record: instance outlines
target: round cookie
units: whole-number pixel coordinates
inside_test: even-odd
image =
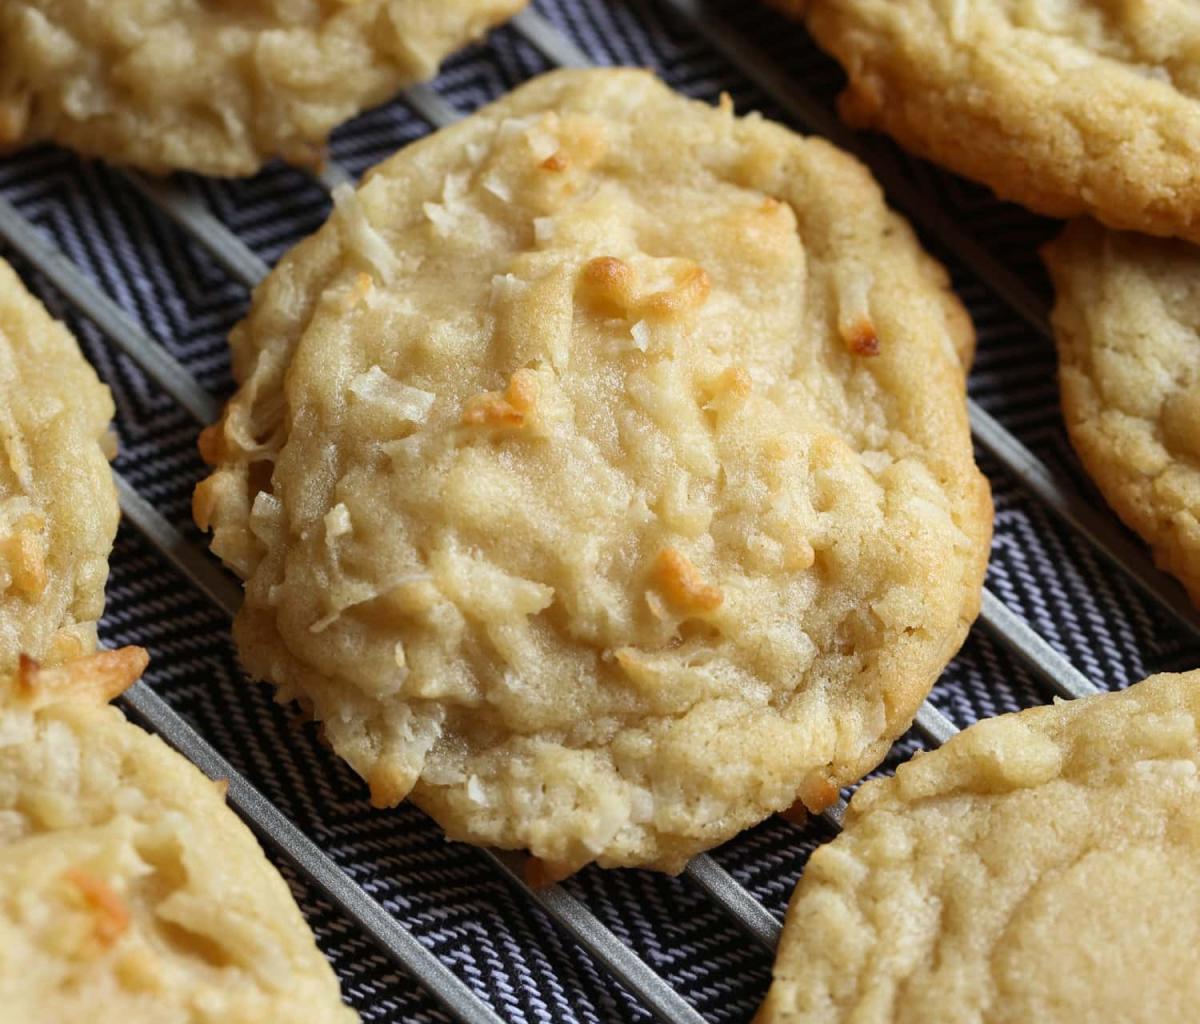
[[[23,286],[11,268],[0,259],[0,470],[0,671],[12,670],[22,652],[52,664],[93,651],[96,644],[96,623],[103,610],[108,560],[120,518],[115,487],[106,455],[114,443],[108,429],[114,411],[111,395],[81,354],[74,339]]]
[[[196,522],[214,531],[213,548],[248,584],[235,632],[246,667],[306,704],[382,806],[411,796],[457,839],[532,851],[552,877],[590,862],[680,870],[689,857],[798,800],[817,809],[875,765],[907,724],[976,616],[990,536],[990,491],[972,461],[961,360],[972,328],[945,277],[853,158],[763,120],[685,100],[642,71],[552,73],[383,163],[359,192],[339,191],[332,221],[282,261],[231,338],[240,389],[201,446],[217,469],[195,492]]]
[[[250,175],[273,156],[306,165],[320,165],[329,132],[364,109],[387,100],[405,85],[434,76],[442,58],[519,10],[528,0],[165,0],[151,4],[138,0],[0,0],[0,149],[51,140],[90,155],[160,173],[179,169],[220,176]]]
[[[147,663],[143,650],[107,651],[48,670],[24,660],[17,674],[0,678],[0,995],[8,1020],[57,1024],[261,1024],[266,1021],[354,1024],[358,1016],[341,1004],[336,977],[320,953],[284,881],[267,861],[250,831],[224,804],[223,790],[158,739],[137,728],[106,702],[133,682]]]
[[[1069,436],[1089,474],[1121,519],[1151,545],[1157,564],[1181,579],[1195,602],[1200,604],[1200,259],[1200,252],[1189,243],[1111,232],[1089,221],[1078,221],[1042,252],[1057,291],[1052,323],[1059,351],[1062,404]]]
[[[930,1021],[972,1021],[989,1024],[1096,1021],[1156,1022],[1191,1019],[1200,991],[1194,956],[1200,941],[1200,672],[1152,677],[1124,692],[1094,696],[984,721],[898,769],[895,777],[867,782],[851,800],[842,835],[813,853],[791,902],[774,970],[774,982],[755,1024],[852,1021],[858,1024],[923,1024]]]
[[[1114,227],[1200,240],[1200,11],[1191,0],[1158,0],[1154,4],[1080,0],[1041,4],[1015,0],[806,0],[806,22],[813,35],[846,69],[850,83],[840,102],[843,115],[854,126],[882,129],[912,150],[991,187],[999,195],[1048,216],[1069,217],[1087,213]]]

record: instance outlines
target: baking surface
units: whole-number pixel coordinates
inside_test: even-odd
[[[153,655],[147,681],[313,840],[506,1021],[642,1021],[653,1017],[498,873],[482,852],[445,842],[435,825],[414,809],[372,810],[361,782],[289,710],[272,704],[268,687],[247,684],[238,668],[224,615],[126,522],[113,555],[108,608],[100,630],[106,644],[144,644]],[[248,308],[248,289],[145,198],[124,174],[42,147],[0,162],[0,195],[46,234],[149,335],[163,344],[217,400],[231,391],[225,334]],[[984,191],[904,156],[882,139],[870,139],[864,154],[888,181],[891,201],[920,223],[927,246],[950,267],[980,331],[971,396],[1039,457],[1056,480],[1112,520],[1082,474],[1060,428],[1053,345],[961,259],[973,243],[993,262],[992,281],[1014,274],[1014,293],[1044,307],[1049,296],[1034,250],[1056,227],[991,199]],[[826,127],[842,75],[795,26],[746,0],[707,3],[660,0],[538,0],[534,8],[597,63],[648,65],[686,95],[711,100],[728,90],[739,111],[758,109],[805,132]],[[996,493],[996,532],[987,587],[1096,684],[1125,685],[1156,671],[1200,665],[1200,644],[983,451],[979,460]],[[770,958],[688,878],[588,869],[565,885],[709,1021],[748,1021],[770,981]],[[194,447],[199,424],[1,237],[0,252],[73,331],[115,396],[122,446],[116,469],[198,548],[205,545],[188,514],[192,486],[205,472]],[[340,976],[347,997],[368,1022],[450,1020],[429,995],[283,860],[279,862]],[[324,188],[301,172],[275,165],[253,180],[228,184],[185,177],[181,186],[269,263],[318,226],[330,208]],[[978,625],[932,695],[932,703],[956,724],[1053,699],[1052,690]],[[803,830],[776,818],[716,850],[715,858],[779,917],[812,846],[832,834],[820,821]],[[517,28],[508,27],[450,62],[433,86],[442,99],[465,114],[551,65]],[[429,129],[429,123],[400,99],[338,131],[333,148],[336,161],[355,175]],[[705,29],[755,47],[750,56],[759,73],[778,63],[791,110],[753,84],[681,11],[703,11]],[[899,743],[889,764],[908,756],[921,742],[914,734]],[[819,124],[792,116],[806,109]]]

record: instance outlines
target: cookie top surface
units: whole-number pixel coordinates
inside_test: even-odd
[[[214,529],[214,550],[248,582],[236,630],[247,667],[312,706],[332,743],[388,805],[412,793],[455,837],[531,851],[561,872],[590,861],[679,869],[689,856],[801,798],[818,807],[875,764],[908,722],[976,615],[990,532],[990,493],[972,461],[960,353],[970,347],[970,326],[944,278],[859,164],[824,143],[679,97],[644,72],[607,70],[550,74],[379,166],[359,193],[339,192],[333,220],[281,262],[232,338],[240,390],[202,446],[217,470],[196,492],[197,521]]]
[[[527,0],[216,0],[106,0],[0,0],[0,149],[49,140],[90,155],[160,173],[179,169],[220,176],[250,175],[273,156],[309,166],[321,163],[328,133],[360,111],[388,99],[403,86],[433,76],[441,59],[522,8]]]
[[[225,805],[221,788],[159,740],[133,725],[105,701],[131,683],[145,664],[144,652],[131,648],[94,655],[50,670],[24,665],[18,675],[0,680],[0,949],[0,994],[8,1020],[71,1024],[86,1020],[117,1024],[257,1024],[268,1021],[352,1024],[358,1017],[340,1003],[337,981],[318,949],[283,879],[267,861],[251,833]]]
[[[930,1021],[1041,1022],[1187,1020],[1193,1015],[1200,988],[1194,955],[1200,939],[1200,672],[1153,677],[1127,690],[978,722],[940,748],[899,768],[895,778],[866,783],[851,801],[843,835],[813,853],[790,905],[769,996],[755,1021],[759,1024],[848,1021],[858,1024],[919,1024]]]
[[[50,664],[93,651],[96,641],[96,623],[103,610],[108,561],[119,518],[115,487],[106,455],[113,443],[108,431],[113,412],[111,395],[82,355],[72,335],[26,290],[11,268],[0,259],[0,444],[4,456],[0,461],[0,671],[14,669],[22,652]]]
[[[817,41],[843,64],[851,82],[842,99],[842,112],[854,125],[884,129],[908,147],[994,189],[998,194],[1044,214],[1066,217],[1087,213],[1114,227],[1200,240],[1200,10],[1191,0],[1122,3],[1100,0],[1031,3],[1024,0],[807,0],[807,22]]]
[[[1200,261],[1200,252],[1191,244],[1109,231],[1089,221],[1079,221],[1043,251],[1057,292],[1052,324],[1059,351],[1062,406],[1070,438],[1093,480],[1121,518],[1149,542],[1160,566],[1179,577],[1200,604]]]

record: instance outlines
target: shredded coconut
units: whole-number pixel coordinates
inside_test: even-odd
[[[392,378],[375,365],[366,372],[355,377],[349,387],[350,392],[361,401],[387,407],[398,419],[420,424],[425,422],[435,401],[435,394],[405,384]]]

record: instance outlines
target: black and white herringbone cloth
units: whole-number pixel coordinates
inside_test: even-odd
[[[247,684],[238,667],[225,618],[133,529],[125,526],[114,551],[103,637],[110,644],[141,643],[153,654],[148,681],[289,817],[507,1021],[526,1023],[646,1021],[652,1016],[470,848],[446,843],[433,823],[411,807],[383,813],[367,806],[363,785],[261,686]],[[225,334],[247,309],[248,292],[117,173],[49,147],[0,161],[0,194],[56,242],[77,265],[219,398],[231,389]],[[756,109],[806,131],[826,124],[842,76],[797,27],[749,0],[680,4],[657,0],[537,0],[535,8],[597,63],[647,65],[688,95],[711,100],[728,91],[739,110]],[[996,495],[996,533],[988,582],[994,593],[1099,686],[1123,687],[1153,670],[1200,665],[1200,651],[1170,619],[996,464],[980,456]],[[638,872],[585,870],[567,887],[711,1022],[747,1021],[765,992],[771,963],[691,882]],[[942,232],[924,240],[950,267],[980,329],[978,361],[971,380],[972,395],[1071,487],[1099,503],[1069,450],[1060,424],[1051,344],[964,266]],[[68,322],[116,397],[122,448],[117,467],[177,528],[202,545],[188,514],[191,489],[203,471],[194,448],[198,425],[20,257],[0,247],[55,314]],[[863,151],[904,192],[918,195],[1044,303],[1048,297],[1035,249],[1056,228],[873,138]],[[318,226],[330,209],[324,189],[301,172],[274,165],[252,180],[230,184],[189,178],[185,187],[269,263]],[[445,1021],[442,1010],[284,863],[280,864],[353,1004],[369,1022]],[[932,702],[957,724],[1050,700],[1052,693],[977,627],[935,691]],[[819,823],[804,830],[776,819],[718,849],[716,860],[780,915],[809,851],[831,833]],[[433,87],[452,106],[466,113],[548,67],[545,57],[511,26],[450,61]],[[399,100],[338,131],[333,148],[337,162],[356,174],[430,129]],[[814,114],[802,124],[734,67],[704,35],[718,17],[787,71],[786,89]],[[910,735],[893,751],[892,766],[920,746]],[[702,27],[677,12],[704,8]]]

